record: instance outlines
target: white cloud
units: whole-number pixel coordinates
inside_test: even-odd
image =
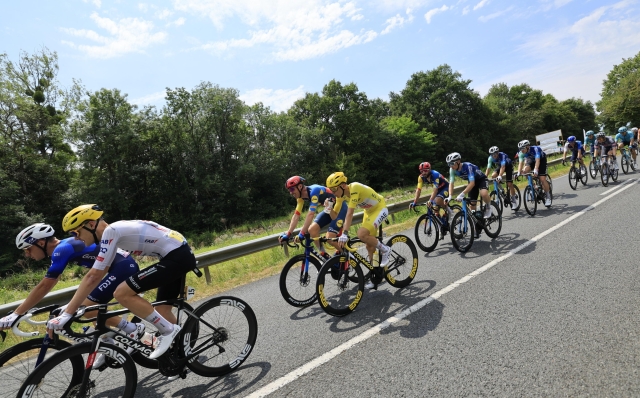
[[[145,96],[130,100],[129,103],[141,106],[148,105],[158,105],[164,102],[166,94],[166,91],[160,91]]]
[[[545,11],[550,11],[548,10],[560,8],[569,3],[573,1],[574,0],[541,0],[542,5],[542,9]]]
[[[475,11],[483,7],[487,4],[488,4],[489,0],[482,0],[474,6],[473,9]]]
[[[289,90],[279,89],[275,90],[262,88],[248,91],[240,95],[240,99],[244,101],[247,105],[252,105],[258,102],[261,102],[265,105],[270,107],[274,111],[278,112],[285,111],[291,107],[295,101],[305,96],[304,88],[302,85],[294,89]]]
[[[470,11],[470,6],[465,6],[462,12],[463,15],[467,15]]]
[[[450,9],[448,6],[444,5],[443,6],[439,8],[435,8],[430,10],[425,14],[425,18],[428,24],[430,24],[432,18],[435,14],[440,13],[446,11]]]
[[[103,36],[92,30],[68,28],[62,28],[62,32],[98,43],[100,45],[93,45],[79,44],[69,41],[63,41],[63,43],[78,49],[93,58],[111,58],[134,52],[143,52],[144,49],[154,44],[163,42],[167,35],[163,32],[152,33],[154,26],[152,22],[147,21],[136,18],[125,18],[115,21],[108,18],[102,18],[96,13],[92,13],[91,18],[98,27],[107,31],[111,36]]]
[[[83,0],[84,3],[88,3],[90,2],[96,6],[96,7],[100,8],[101,6],[101,0]]]
[[[226,19],[237,18],[248,27],[247,37],[209,42],[199,48],[203,49],[222,52],[237,48],[249,48],[261,45],[270,45],[276,60],[299,60],[313,58],[355,45],[366,43],[374,39],[377,35],[375,31],[358,29],[357,33],[345,26],[348,21],[357,22],[364,18],[353,1],[310,0],[305,2],[293,2],[286,0],[261,1],[255,0],[173,0],[176,10],[207,16],[219,30],[224,30]]]
[[[479,17],[478,20],[482,22],[487,22],[492,19],[494,19],[503,15],[510,11],[515,7],[512,6],[508,8],[491,14]]]
[[[394,29],[412,21],[413,20],[413,16],[411,12],[413,10],[409,9],[405,12],[408,14],[406,18],[398,14],[395,16],[390,18],[385,21],[386,27],[380,34],[383,35],[390,33]]]
[[[180,17],[174,21],[167,23],[166,26],[173,26],[178,27],[184,25],[184,24],[186,21],[186,19],[184,17]]]
[[[173,15],[173,12],[167,9],[163,9],[157,13],[157,18],[161,19],[165,19]]]

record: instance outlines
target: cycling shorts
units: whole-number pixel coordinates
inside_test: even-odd
[[[388,217],[389,213],[385,202],[381,202],[382,206],[376,206],[373,208],[365,210],[363,218],[362,226],[368,230],[372,236],[377,236],[379,226],[383,223],[386,218]]]
[[[165,300],[177,298],[183,288],[183,277],[190,271],[196,268],[196,259],[188,245],[184,244],[170,252],[158,262],[142,270],[126,279],[126,283],[134,292],[139,293],[158,288],[156,300]]]
[[[546,157],[541,157],[539,166],[538,171],[538,175],[546,175],[547,173],[547,161]],[[526,164],[532,171],[535,167],[535,160],[531,160],[531,161],[528,160]]]
[[[119,261],[114,263],[109,267],[109,271],[105,276],[100,283],[86,298],[96,303],[103,304],[107,303],[113,299],[113,294],[118,285],[122,282],[126,280],[140,271],[138,265],[132,257],[128,256]]]
[[[604,146],[600,147],[602,148],[601,153],[602,156],[606,155],[611,151],[615,149],[613,148],[617,149],[617,145],[615,143],[614,145]],[[615,153],[614,154],[615,156]]]
[[[509,162],[505,164],[505,181],[508,182],[512,182],[513,178],[513,163],[511,162]]]
[[[335,219],[331,219],[331,217],[329,214],[322,212],[318,213],[314,221],[316,223],[322,228],[329,225],[328,231],[332,233],[339,234],[342,228],[348,207],[344,202],[341,207],[340,211]]]
[[[578,158],[578,153],[581,152],[579,153],[583,156],[585,155],[585,151],[583,147],[582,149],[578,150],[579,149],[572,150],[572,154],[571,159],[572,162],[576,161]]]
[[[488,190],[488,180],[486,176],[482,176],[484,177],[477,178],[475,179],[475,183],[473,188],[468,192],[468,199],[473,202],[477,201],[479,194],[480,190],[485,189],[483,190]]]
[[[436,198],[439,197],[443,199],[446,199],[449,195],[449,184],[447,183],[442,186],[442,187],[438,189],[436,194]]]

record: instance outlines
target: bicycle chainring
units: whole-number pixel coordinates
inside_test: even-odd
[[[185,366],[184,362],[177,358],[173,352],[172,352],[167,355],[164,355],[158,358],[159,372],[164,376],[169,377],[179,375],[183,370]]]

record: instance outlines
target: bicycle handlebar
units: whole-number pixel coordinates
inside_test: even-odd
[[[34,315],[38,315],[47,312],[56,315],[60,312],[55,310],[59,308],[59,304],[54,304],[39,308],[33,308],[23,315],[18,318],[14,324],[11,329],[13,333],[17,336],[22,337],[36,337],[41,333],[37,331],[25,332],[19,329],[20,324],[23,322],[36,326],[42,325],[46,325],[49,320],[40,321],[36,321],[31,319]],[[4,340],[4,335],[2,339]]]

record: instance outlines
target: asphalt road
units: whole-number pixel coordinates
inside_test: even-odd
[[[554,179],[554,203],[551,209],[541,209],[531,219],[522,208],[517,214],[506,209],[501,236],[493,241],[483,235],[466,255],[456,252],[447,236],[430,255],[419,251],[420,265],[415,281],[400,291],[386,285],[377,292],[367,292],[356,311],[343,319],[327,316],[317,305],[299,310],[286,304],[279,293],[277,275],[227,292],[248,301],[258,317],[259,333],[255,349],[238,371],[223,378],[209,379],[194,375],[170,382],[146,369],[140,369],[138,397],[216,397],[239,396],[303,397],[440,396],[640,396],[640,338],[639,276],[635,248],[640,230],[635,211],[640,188],[639,173],[633,173],[604,188],[598,181],[571,191],[566,176]],[[413,229],[402,232],[413,238]]]

